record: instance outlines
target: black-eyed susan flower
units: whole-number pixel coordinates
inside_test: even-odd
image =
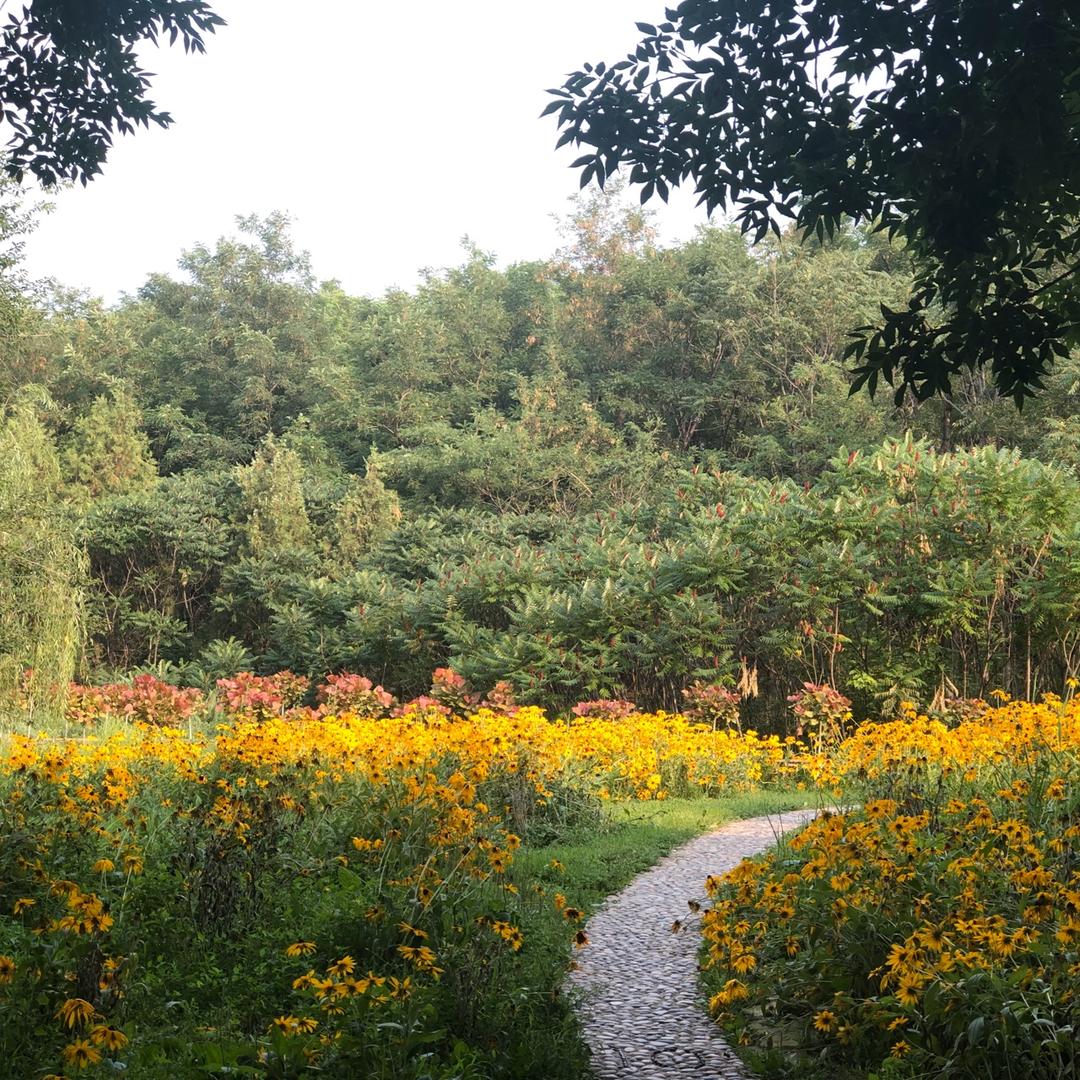
[[[922,990],[926,982],[925,977],[912,971],[902,975],[899,980],[895,991],[897,999],[905,1006],[913,1006],[917,1004]]]
[[[71,1029],[89,1022],[95,1015],[94,1006],[89,1002],[80,998],[72,998],[64,1001],[57,1009],[55,1015],[63,1024],[66,1028]]]
[[[129,1041],[126,1035],[121,1030],[102,1024],[97,1024],[90,1030],[90,1039],[96,1046],[102,1046],[111,1052],[121,1050]]]
[[[344,975],[351,975],[355,968],[355,961],[352,956],[346,955],[328,966],[327,971],[328,973],[337,977]]]
[[[61,1055],[65,1063],[80,1070],[102,1062],[102,1053],[87,1039],[79,1039],[63,1047]]]

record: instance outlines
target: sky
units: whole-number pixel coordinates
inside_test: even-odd
[[[117,139],[102,176],[52,197],[56,208],[27,243],[28,271],[114,300],[137,289],[151,272],[174,273],[181,250],[231,232],[236,215],[281,210],[292,216],[295,241],[310,252],[317,277],[339,280],[350,293],[375,295],[416,284],[421,269],[457,265],[464,235],[505,263],[550,255],[561,242],[552,214],[565,213],[579,180],[568,164],[581,151],[553,151],[558,134],[552,117],[538,118],[551,88],[586,61],[618,60],[637,43],[636,21],[661,21],[664,0],[552,0],[536,5],[514,0],[410,0],[409,4],[343,0],[216,0],[213,7],[229,24],[208,40],[207,55],[185,55],[180,47],[145,50],[145,65],[156,74],[151,96],[176,122]],[[668,209],[658,203],[657,225],[666,241],[688,237],[707,219],[690,192],[676,192]]]

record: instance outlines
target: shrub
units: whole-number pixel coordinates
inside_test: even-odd
[[[199,690],[192,688],[180,689],[150,674],[142,674],[134,677],[130,683],[116,683],[95,687],[72,684],[69,689],[67,715],[69,721],[85,726],[94,724],[107,715],[162,727],[180,727],[205,706],[205,698]]]
[[[687,718],[695,722],[709,725],[712,730],[742,730],[739,709],[740,696],[722,685],[696,682],[692,686],[682,691],[685,704],[683,711]]]
[[[812,749],[819,753],[826,749],[837,746],[848,732],[852,720],[851,701],[832,687],[806,682],[801,689],[787,698],[795,718],[795,736],[800,739],[805,733],[809,738]]]
[[[231,678],[218,679],[216,684],[219,692],[219,698],[226,716],[234,718],[242,717],[260,720],[282,715],[291,707],[297,705],[309,687],[308,679],[283,670],[272,676],[260,676],[247,672],[242,672]]]
[[[620,700],[604,699],[598,699],[587,701],[581,701],[574,705],[572,709],[573,715],[583,718],[595,718],[611,720],[618,720],[632,715],[636,708],[632,702]]]
[[[317,687],[317,698],[323,714],[334,715],[344,713],[375,717],[388,715],[395,703],[394,697],[381,686],[375,686],[371,680],[363,676],[349,673],[327,675],[326,682]]]

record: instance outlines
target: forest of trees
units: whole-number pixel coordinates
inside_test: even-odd
[[[117,304],[21,280],[17,254],[25,217],[9,201],[3,315],[9,330],[0,363],[0,577],[0,695],[43,707],[70,676],[97,681],[151,668],[177,682],[204,685],[238,670],[361,671],[400,695],[421,692],[435,667],[451,665],[481,689],[509,679],[520,698],[561,708],[585,698],[618,697],[673,710],[696,679],[757,689],[749,714],[761,719],[804,681],[832,683],[874,715],[909,695],[934,698],[1055,689],[1080,667],[1080,361],[1061,361],[1043,394],[1019,412],[978,374],[922,405],[848,396],[851,377],[840,360],[851,330],[909,294],[911,270],[901,249],[855,228],[821,244],[782,235],[750,248],[735,228],[715,227],[678,246],[659,247],[643,213],[625,209],[616,193],[578,201],[564,223],[566,246],[547,260],[498,268],[492,256],[467,245],[460,265],[375,300],[315,279],[283,216],[239,220],[237,236],[186,251],[175,276],[155,275]]]

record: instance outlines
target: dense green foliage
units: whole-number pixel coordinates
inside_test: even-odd
[[[61,480],[59,461],[49,434],[37,420],[29,403],[18,405],[0,428],[0,653],[0,700],[16,700],[32,719],[35,713],[56,708],[66,699],[66,685],[74,672],[82,631],[81,604],[85,560],[75,541],[72,519],[59,499]]]
[[[425,690],[433,669],[450,663],[482,691],[507,678],[521,699],[560,707],[606,695],[671,709],[695,679],[758,687],[758,723],[805,681],[832,682],[868,711],[888,710],[900,696],[975,695],[1000,685],[1020,694],[1058,686],[1079,664],[1076,574],[1080,572],[1080,428],[1073,417],[1080,367],[1069,357],[1022,420],[976,374],[945,401],[895,407],[848,394],[841,358],[847,329],[911,288],[907,258],[872,235],[849,229],[826,244],[770,239],[751,253],[736,229],[713,229],[674,249],[657,248],[644,217],[596,199],[576,207],[565,249],[549,260],[497,269],[488,255],[470,248],[461,267],[428,275],[419,289],[366,300],[315,279],[280,217],[242,220],[240,237],[186,252],[179,277],[152,276],[138,294],[114,306],[56,291],[46,302],[22,304],[0,360],[0,392],[20,454],[53,454],[59,476],[33,510],[57,524],[43,529],[7,501],[0,536],[28,527],[75,582],[86,557],[84,680],[157,665],[172,679],[202,685],[239,670],[360,671],[405,697]],[[44,583],[12,577],[5,602],[23,612],[41,610]],[[34,646],[14,647],[12,669],[33,664]]]
[[[645,199],[690,181],[706,206],[736,208],[744,228],[760,237],[788,217],[807,235],[830,236],[849,217],[905,238],[918,270],[908,302],[882,308],[854,345],[862,383],[874,390],[880,377],[919,398],[952,392],[959,374],[987,368],[1000,391],[1022,401],[1079,339],[1080,301],[1072,276],[1080,267],[1080,156],[1080,25],[1075,4],[1037,0],[981,0],[977,4],[844,0],[682,0],[659,26],[638,22],[643,38],[632,53],[612,64],[587,64],[568,79],[546,111],[558,113],[562,138],[587,150],[577,161],[583,186],[626,168]]]

